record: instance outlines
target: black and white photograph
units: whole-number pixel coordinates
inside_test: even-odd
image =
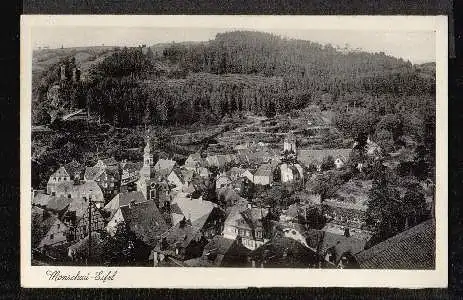
[[[271,271],[277,269],[343,273],[343,269],[374,270],[436,271],[447,258],[439,259],[437,240],[437,230],[446,220],[445,178],[438,166],[438,135],[447,131],[445,122],[439,123],[436,111],[447,106],[437,104],[439,87],[438,34],[432,27],[409,26],[371,27],[330,26],[282,25],[287,19],[264,26],[267,19],[249,16],[244,22],[221,23],[219,15],[209,24],[197,17],[162,26],[161,22],[124,26],[124,22],[64,24],[62,15],[56,22],[51,18],[28,26],[27,51],[23,49],[22,63],[30,82],[22,90],[21,125],[28,130],[22,142],[22,171],[21,210],[23,238],[22,263],[33,269],[39,267],[44,281],[75,281],[104,276],[103,282],[112,280],[135,267],[140,276],[152,270],[211,270]],[[92,277],[84,268],[107,270]]]

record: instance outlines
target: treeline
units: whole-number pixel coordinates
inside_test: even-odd
[[[307,41],[286,39],[272,34],[257,32],[238,31],[218,34],[213,41],[190,44],[186,43],[169,45],[159,54],[153,55],[151,48],[146,52],[141,47],[120,49],[93,66],[88,77],[88,81],[83,89],[86,97],[67,95],[78,105],[88,105],[92,114],[117,126],[131,126],[145,123],[160,125],[206,123],[219,122],[223,117],[247,111],[257,114],[271,116],[315,104],[324,109],[331,109],[343,116],[349,116],[356,111],[366,111],[374,115],[376,120],[385,115],[397,113],[416,116],[415,124],[420,124],[424,119],[421,109],[434,101],[434,75],[428,68],[420,68],[402,60],[379,53],[354,52],[344,53],[329,45],[325,46]],[[45,84],[40,84],[39,94],[43,96],[53,78],[46,78]],[[50,74],[56,74],[56,69],[52,69]]]

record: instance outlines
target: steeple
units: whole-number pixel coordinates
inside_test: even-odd
[[[148,179],[151,177],[151,168],[153,164],[153,156],[151,153],[150,141],[149,132],[147,132],[147,137],[146,135],[145,142],[146,144],[144,148],[143,162],[143,166],[141,170],[140,171],[140,176],[145,178]]]

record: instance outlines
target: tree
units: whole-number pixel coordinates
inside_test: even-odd
[[[376,125],[376,131],[379,132],[386,131],[391,133],[393,141],[397,141],[399,138],[403,133],[403,123],[401,117],[397,114],[388,114],[383,116],[382,116],[378,123]]]
[[[394,148],[394,144],[393,135],[390,131],[383,129],[379,129],[379,132],[377,129],[376,136],[376,141],[381,148],[381,149],[387,153],[393,152]]]
[[[374,180],[372,188],[369,193],[369,198],[367,212],[367,224],[375,227],[378,231],[378,236],[381,241],[395,234],[401,230],[403,222],[402,213],[402,202],[398,190],[385,178],[381,178],[377,180]]]
[[[335,167],[334,158],[330,155],[325,157],[324,157],[321,165],[321,169],[324,171],[330,170],[334,168]]]

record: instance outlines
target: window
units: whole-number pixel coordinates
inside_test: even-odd
[[[71,198],[71,194],[68,194],[68,198]]]
[[[53,240],[54,238],[54,234],[50,234],[50,239]]]

